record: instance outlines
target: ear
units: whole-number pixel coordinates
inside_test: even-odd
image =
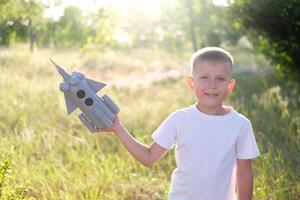
[[[188,76],[187,79],[187,81],[190,91],[194,91],[194,87],[195,89],[194,85],[195,85],[193,78],[190,76]]]
[[[235,86],[236,80],[235,79],[231,79],[228,85],[228,91],[229,93],[233,92]]]

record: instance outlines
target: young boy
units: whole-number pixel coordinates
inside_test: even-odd
[[[176,111],[166,118],[157,130],[152,134],[153,142],[149,147],[139,142],[126,130],[117,117],[114,121],[113,126],[109,129],[103,129],[98,131],[113,131],[121,141],[129,152],[140,162],[146,166],[150,166],[157,161],[175,144],[175,156],[177,167],[172,174],[169,196],[171,200],[250,200],[252,196],[253,179],[251,163],[251,159],[259,156],[259,152],[252,129],[250,121],[231,107],[222,104],[228,94],[233,91],[235,84],[235,80],[231,79],[233,64],[232,56],[228,52],[223,49],[215,47],[208,47],[199,50],[192,55],[191,62],[191,75],[188,79],[188,83],[190,90],[194,93],[197,98],[196,104]]]

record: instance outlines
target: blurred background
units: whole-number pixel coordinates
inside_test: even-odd
[[[63,95],[57,88],[62,79],[48,59],[51,58],[70,72],[76,70],[84,72],[88,77],[108,84],[100,93],[108,93],[121,108],[120,118],[136,138],[145,143],[151,143],[151,134],[172,111],[194,103],[195,99],[188,89],[185,78],[189,73],[189,59],[193,52],[205,46],[220,46],[231,52],[235,60],[234,77],[237,81],[236,89],[226,102],[251,120],[261,154],[253,163],[255,175],[254,188],[254,199],[269,200],[293,200],[300,199],[300,57],[300,0],[294,0],[104,0],[0,0],[0,199],[131,199],[141,200],[167,199],[171,173],[175,166],[173,150],[154,166],[150,168],[143,167],[129,155],[114,135],[107,133],[90,134],[74,114],[67,116]]]

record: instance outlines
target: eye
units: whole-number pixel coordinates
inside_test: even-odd
[[[204,80],[209,78],[207,77],[209,76],[207,76],[203,75],[205,76],[200,76],[200,79]]]
[[[220,81],[225,81],[226,79],[222,77],[218,77],[217,80]]]

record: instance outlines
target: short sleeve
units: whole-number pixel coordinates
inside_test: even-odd
[[[153,140],[158,144],[164,148],[168,149],[172,147],[175,143],[177,132],[177,130],[178,112],[174,112],[165,119],[160,126],[156,129],[152,135]]]
[[[242,130],[237,139],[236,146],[237,158],[240,159],[252,159],[257,157],[260,155],[255,138],[252,127],[250,121],[247,121],[247,123]]]

